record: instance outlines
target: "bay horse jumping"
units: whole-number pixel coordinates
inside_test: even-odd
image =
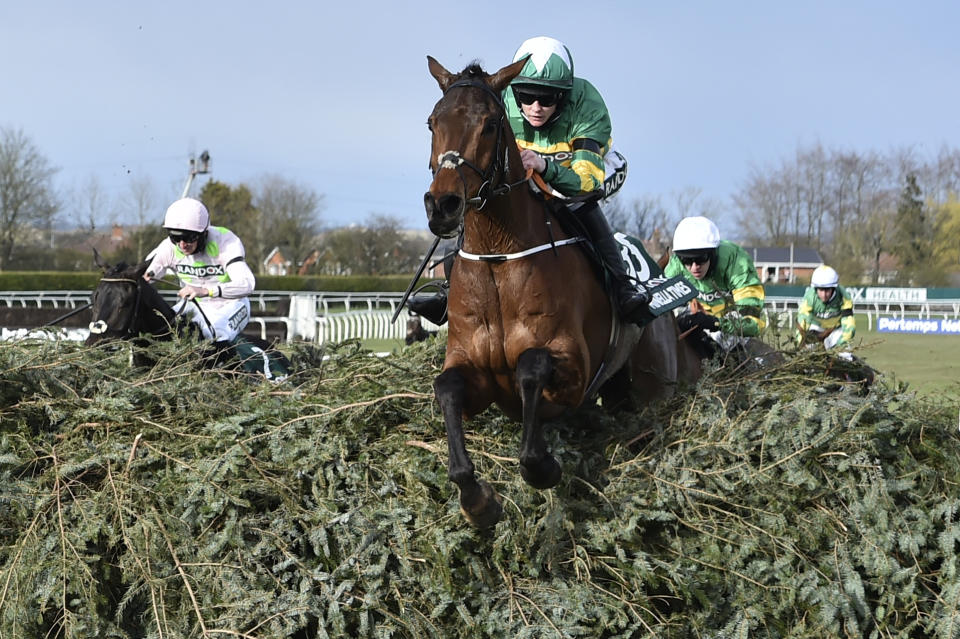
[[[189,332],[195,328],[172,308],[158,291],[142,277],[149,265],[149,260],[133,266],[122,263],[111,265],[103,261],[95,250],[94,261],[104,272],[92,296],[90,334],[84,343],[91,345],[118,340],[131,340],[135,344],[142,344],[144,335],[159,339],[169,339],[184,329]],[[266,341],[255,337],[242,335],[230,343],[216,342],[203,355],[204,361],[214,366],[225,366],[229,368],[242,368],[248,372],[260,374],[271,381],[279,381],[289,374],[291,366],[287,358]],[[138,363],[147,364],[142,358],[137,358]],[[200,339],[200,332],[198,328],[194,333]]]
[[[443,93],[430,115],[432,184],[424,197],[429,229],[442,238],[460,234],[461,246],[449,277],[448,335],[445,362],[433,388],[444,418],[449,450],[448,476],[459,488],[461,509],[469,523],[481,528],[495,524],[503,513],[499,496],[487,482],[478,479],[466,448],[463,422],[495,403],[509,418],[523,421],[519,471],[527,483],[540,490],[555,486],[561,478],[561,466],[547,450],[543,424],[580,405],[598,391],[606,407],[619,386],[643,401],[671,394],[681,375],[676,324],[671,312],[660,316],[642,329],[621,322],[587,254],[575,245],[585,238],[567,233],[541,200],[529,188],[514,135],[507,122],[501,94],[526,63],[523,59],[488,75],[475,63],[454,74],[428,55],[428,68]]]

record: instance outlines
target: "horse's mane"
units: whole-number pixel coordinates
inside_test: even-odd
[[[128,275],[130,274],[134,267],[124,262],[119,262],[108,269],[104,274],[105,277]]]

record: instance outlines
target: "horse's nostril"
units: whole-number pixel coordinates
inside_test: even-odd
[[[442,214],[448,216],[457,214],[463,209],[463,202],[462,198],[456,195],[443,195],[437,202],[438,207]]]
[[[428,218],[432,217],[436,212],[437,208],[436,206],[436,202],[431,193],[429,191],[424,194],[424,202],[425,208]]]

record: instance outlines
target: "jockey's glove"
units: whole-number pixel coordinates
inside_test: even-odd
[[[701,312],[680,315],[677,319],[681,332],[685,332],[693,328],[695,328],[706,331],[715,331],[719,329],[719,323],[717,318],[711,315]]]
[[[187,300],[191,300],[197,297],[206,297],[210,294],[207,289],[191,285],[186,285],[177,292],[179,297]]]

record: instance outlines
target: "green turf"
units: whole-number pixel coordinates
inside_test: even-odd
[[[884,373],[887,379],[907,382],[911,387],[924,394],[945,396],[960,401],[960,336],[950,335],[925,335],[894,333],[879,333],[874,330],[868,330],[866,317],[858,317],[858,330],[856,342],[860,344],[856,352],[872,366]]]

